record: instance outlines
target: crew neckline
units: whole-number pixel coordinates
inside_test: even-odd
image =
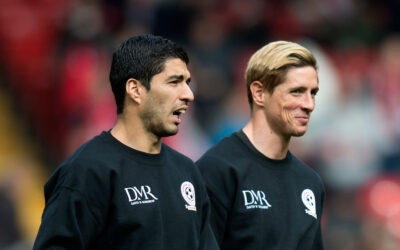
[[[115,146],[120,150],[126,154],[137,159],[142,159],[146,161],[146,163],[150,163],[153,161],[157,162],[163,158],[165,154],[165,147],[166,147],[164,143],[161,144],[161,148],[160,153],[154,154],[149,153],[138,150],[128,146],[124,144],[116,138],[111,134],[111,130],[107,130],[109,131],[104,131],[100,134],[100,138],[102,138]]]
[[[286,164],[287,163],[291,160],[292,156],[291,152],[288,150],[286,157],[282,159],[274,159],[270,158],[259,151],[252,143],[242,129],[234,133],[238,138],[246,147],[248,149],[255,155],[259,158],[269,163],[273,164],[269,166],[275,166],[281,168],[282,168],[282,164]]]

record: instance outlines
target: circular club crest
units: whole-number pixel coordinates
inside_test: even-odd
[[[181,184],[181,193],[184,199],[187,203],[190,206],[195,207],[196,202],[195,195],[195,190],[193,184],[187,181],[186,181]]]

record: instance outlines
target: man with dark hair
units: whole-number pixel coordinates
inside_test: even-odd
[[[311,52],[296,43],[281,41],[269,43],[250,57],[246,71],[247,94],[251,110],[250,120],[243,129],[225,138],[202,156],[197,163],[205,180],[212,206],[211,225],[221,249],[238,250],[285,249],[317,250],[324,249],[321,234],[321,218],[325,193],[322,181],[315,172],[290,153],[288,149],[291,136],[301,136],[306,132],[311,113],[315,105],[315,96],[319,90],[316,60]]]
[[[110,77],[111,86],[116,100],[118,115],[116,125],[109,131],[103,132],[80,147],[76,152],[60,165],[45,185],[45,207],[40,228],[33,249],[149,249],[174,249],[178,250],[205,249],[219,249],[208,222],[209,214],[209,200],[199,172],[191,160],[162,143],[162,137],[177,134],[181,114],[185,113],[189,103],[195,99],[189,86],[190,76],[187,66],[189,60],[186,51],[171,41],[158,36],[144,35],[133,37],[122,43],[113,55]]]

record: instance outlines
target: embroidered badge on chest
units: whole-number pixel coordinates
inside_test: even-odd
[[[306,208],[305,211],[306,213],[312,216],[316,219],[317,219],[316,208],[316,204],[315,197],[313,191],[309,189],[304,189],[301,195],[302,201]]]
[[[185,205],[186,209],[193,211],[196,211],[196,205],[195,190],[193,184],[187,181],[186,181],[181,184],[181,193],[184,199],[187,204]]]
[[[136,186],[124,188],[125,191],[129,201],[131,205],[135,205],[148,204],[156,202],[159,199],[153,194],[149,185],[144,185],[139,187],[136,187]]]
[[[264,192],[260,190],[255,191],[253,190],[242,190],[244,200],[244,204],[247,210],[248,209],[268,209],[271,207],[272,207],[268,201],[267,202],[266,196]]]

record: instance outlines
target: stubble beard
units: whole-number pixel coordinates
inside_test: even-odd
[[[294,137],[299,137],[303,136],[306,132],[306,130],[303,132],[299,132],[295,131],[292,135]]]
[[[178,133],[178,128],[174,129],[168,129],[164,123],[163,124],[162,117],[163,113],[167,113],[166,112],[158,109],[159,110],[152,108],[146,108],[140,115],[143,125],[146,131],[150,133],[156,135],[158,138],[172,136]]]
[[[306,133],[307,129],[307,127],[304,131],[300,131],[296,129],[297,125],[296,125],[294,120],[292,119],[286,119],[288,120],[280,119],[272,119],[268,121],[267,121],[272,130],[284,137],[289,139],[289,141],[291,137],[300,137],[302,136]]]
[[[304,135],[307,131],[308,127],[308,123],[307,125],[305,125],[304,131],[303,129],[299,130],[295,128],[299,125],[293,124],[292,125],[292,129],[291,136],[296,137],[300,137]]]

